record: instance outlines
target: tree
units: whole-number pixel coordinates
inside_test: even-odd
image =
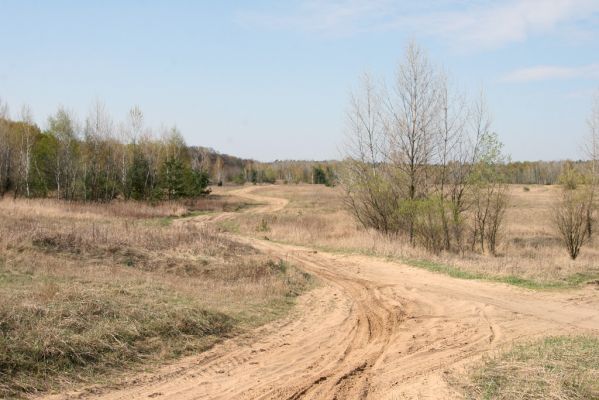
[[[439,77],[423,50],[414,43],[410,43],[406,49],[405,58],[398,68],[393,89],[393,96],[388,96],[386,100],[386,114],[384,128],[391,147],[385,154],[386,159],[406,182],[407,192],[397,194],[404,199],[403,215],[406,219],[410,243],[414,244],[414,227],[417,200],[425,193],[427,184],[427,170],[433,156],[436,126],[440,104],[439,99]]]
[[[18,140],[19,144],[18,151],[19,156],[18,169],[18,177],[17,190],[15,190],[15,197],[23,190],[27,197],[31,197],[31,160],[33,147],[35,143],[37,127],[34,126],[32,113],[30,108],[26,105],[24,105],[21,110],[21,122],[18,126]]]
[[[185,196],[194,198],[209,193],[207,189],[209,182],[209,176],[206,171],[196,170],[189,168],[186,170],[185,185]]]
[[[96,101],[91,108],[85,124],[82,158],[83,158],[83,196],[85,200],[102,201],[109,201],[116,197],[120,180],[118,174],[118,159],[115,151],[118,143],[113,137],[114,124],[103,103]]]
[[[341,172],[341,178],[345,192],[345,201],[357,220],[366,228],[374,228],[387,234],[397,232],[397,228],[393,222],[393,216],[398,207],[397,198],[393,192],[387,176],[389,171],[388,165],[385,161],[388,151],[389,142],[385,135],[381,105],[381,96],[378,92],[369,75],[365,74],[362,78],[361,87],[350,95],[350,106],[347,114],[348,126],[345,147],[345,158]]]
[[[133,150],[133,158],[127,174],[128,179],[129,197],[135,200],[144,200],[150,198],[154,189],[151,183],[150,178],[151,173],[150,168],[150,164],[139,147],[135,147]]]
[[[48,133],[54,137],[57,143],[56,152],[54,156],[55,164],[53,170],[56,189],[57,198],[73,199],[75,195],[75,186],[78,175],[79,153],[79,146],[74,119],[69,111],[61,107],[57,111],[55,115],[48,118]]]
[[[586,210],[586,227],[588,238],[592,237],[593,231],[595,209],[596,209],[595,203],[597,188],[599,184],[599,89],[595,95],[590,117],[588,118],[589,134],[585,146],[585,152],[590,161],[589,175],[588,180],[588,197],[589,205]]]
[[[213,167],[214,169],[214,176],[216,177],[216,181],[218,186],[222,186],[224,177],[224,163],[222,158],[219,154],[217,157]],[[251,181],[256,184],[256,182],[255,178]]]
[[[500,230],[502,225],[507,207],[507,186],[501,172],[500,165],[505,161],[502,150],[503,146],[495,133],[484,132],[481,136],[476,164],[470,179],[473,187],[472,199],[473,203],[473,224],[472,249],[479,243],[481,252],[485,252],[485,247],[492,255],[496,255]]]
[[[469,120],[468,110],[463,96],[453,91],[446,76],[442,76],[440,83],[440,113],[438,133],[435,145],[435,162],[439,167],[438,176],[435,180],[438,200],[436,210],[440,214],[443,238],[443,248],[451,251],[454,240],[459,250],[462,245],[464,201],[468,177],[472,163],[473,143],[477,143],[477,139],[470,143],[467,127]]]
[[[414,44],[410,44],[396,74],[392,90],[378,88],[367,75],[363,78],[360,90],[351,94],[345,159],[339,175],[346,193],[346,203],[356,218],[364,227],[376,229],[386,234],[405,234],[412,246],[419,242],[432,251],[451,250],[462,251],[469,215],[473,226],[473,246],[480,243],[481,249],[495,255],[507,202],[503,158],[498,137],[490,132],[490,120],[483,95],[469,107],[466,97],[449,85],[447,78],[432,66],[424,52]],[[315,182],[322,179],[323,171],[314,169]]]
[[[10,178],[12,154],[12,148],[10,145],[10,129],[8,105],[0,99],[0,196],[1,198],[10,187]]]
[[[172,157],[168,157],[163,163],[160,171],[159,180],[159,188],[162,194],[169,200],[177,199],[186,195],[185,169],[182,160]]]
[[[588,202],[585,196],[573,189],[564,186],[562,193],[562,198],[556,207],[554,213],[554,222],[556,229],[572,260],[576,260],[582,246],[586,241],[588,237],[585,223],[586,221]]]

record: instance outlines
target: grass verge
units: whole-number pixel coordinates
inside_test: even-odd
[[[511,349],[497,355],[483,359],[481,363],[471,368],[465,380],[455,377],[450,378],[451,383],[459,385],[467,399],[485,399],[504,400],[525,399],[529,400],[544,399],[583,399],[588,400],[599,399],[599,339],[585,336],[567,337],[559,336],[517,345]]]
[[[578,273],[568,276],[565,279],[557,281],[537,281],[532,279],[528,279],[512,275],[495,275],[466,271],[454,266],[442,264],[426,260],[406,259],[400,261],[411,266],[425,269],[432,272],[441,273],[456,278],[474,280],[482,280],[508,284],[525,288],[538,290],[545,289],[563,289],[579,287],[587,282],[599,279],[598,275]]]
[[[339,254],[357,254],[384,259],[389,261],[402,263],[410,266],[427,270],[431,272],[443,274],[457,279],[476,280],[480,280],[507,284],[533,290],[569,289],[578,288],[590,282],[599,282],[599,275],[587,273],[576,273],[568,276],[560,280],[552,280],[542,281],[520,277],[512,275],[498,275],[488,274],[464,270],[458,267],[427,260],[408,258],[400,258],[392,256],[383,256],[368,250],[357,248],[339,248],[328,246],[311,245],[314,249]],[[303,244],[294,243],[282,240],[273,239],[269,237],[267,240],[284,244],[298,245],[303,246]],[[235,226],[235,232],[239,232],[238,224],[233,221],[229,221],[234,228]],[[224,226],[224,231],[233,231]]]

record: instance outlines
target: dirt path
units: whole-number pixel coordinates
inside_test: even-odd
[[[292,317],[264,327],[255,336],[230,340],[199,356],[186,359],[154,374],[139,377],[127,387],[108,392],[76,394],[83,397],[126,400],[147,398],[172,399],[441,399],[459,397],[443,379],[448,370],[458,367],[501,345],[519,339],[548,334],[588,333],[599,334],[599,291],[592,288],[567,292],[535,292],[500,284],[456,279],[372,257],[323,253],[303,247],[279,244],[264,240],[238,238],[268,253],[288,260],[320,278],[322,286],[301,297]],[[287,200],[257,195],[250,186],[230,193],[265,204],[248,212],[275,212],[286,206]],[[227,218],[226,213],[210,219]]]

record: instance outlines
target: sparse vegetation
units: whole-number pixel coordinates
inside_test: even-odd
[[[533,342],[518,344],[506,351],[483,359],[481,363],[469,368],[469,377],[454,377],[450,380],[456,385],[462,387],[467,399],[493,399],[497,400],[532,399],[578,399],[582,400],[599,399],[599,340],[595,337],[581,336],[577,337],[550,337]]]

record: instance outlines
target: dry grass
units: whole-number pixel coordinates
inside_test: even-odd
[[[327,250],[349,252],[358,252],[400,259],[411,264],[445,272],[458,276],[475,278],[484,277],[532,287],[545,286],[565,286],[574,285],[599,275],[599,238],[585,245],[577,261],[571,260],[550,223],[553,204],[559,198],[558,187],[546,186],[530,186],[528,191],[516,184],[510,188],[510,202],[498,257],[473,253],[461,255],[451,253],[431,254],[421,248],[412,248],[404,238],[389,238],[358,226],[354,219],[344,207],[340,189],[314,185],[264,186],[257,193],[288,198],[291,202],[286,209],[275,215],[256,216],[243,214],[236,222],[236,228],[242,232],[269,236],[273,240],[307,245]]]
[[[599,341],[596,337],[549,337],[535,342],[519,344],[508,350],[491,357],[486,357],[480,364],[470,367],[467,377],[451,377],[450,382],[462,388],[466,399],[528,400],[539,399],[557,400],[570,399],[590,400],[599,398]]]
[[[307,287],[310,278],[278,260],[273,260],[249,247],[239,244],[211,229],[194,224],[154,224],[157,219],[188,215],[191,210],[198,210],[198,205],[168,203],[152,206],[140,203],[118,203],[104,204],[62,203],[49,200],[16,201],[5,199],[0,201],[0,397],[11,397],[85,382],[116,378],[115,372],[139,366],[150,365],[204,349],[223,338],[281,316],[292,304],[294,296]],[[215,202],[200,209],[221,210],[233,204],[230,199],[214,198]]]

